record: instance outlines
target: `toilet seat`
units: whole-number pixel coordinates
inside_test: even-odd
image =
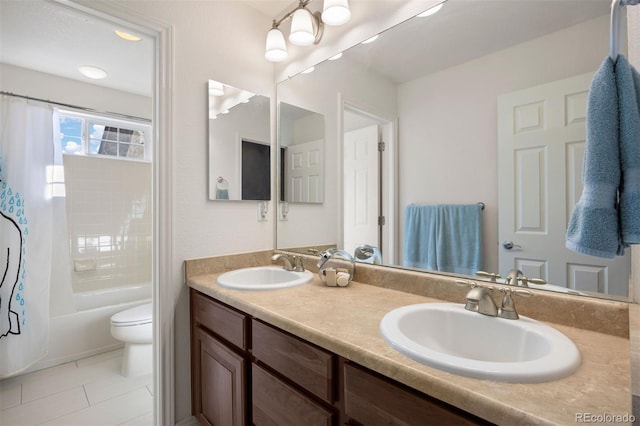
[[[152,323],[152,303],[137,306],[115,314],[111,318],[111,325],[114,327],[126,327],[143,325]]]

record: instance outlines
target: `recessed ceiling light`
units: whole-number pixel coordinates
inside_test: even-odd
[[[93,66],[81,66],[78,70],[84,75],[89,78],[94,79],[102,79],[106,78],[108,74],[107,73],[106,71],[100,68]]]
[[[333,61],[334,60],[340,59],[342,57],[343,53],[341,52],[336,55],[329,58],[329,60]]]
[[[308,74],[314,71],[315,69],[315,68],[313,65],[312,67],[305,69],[307,70],[302,71],[302,74]]]
[[[415,16],[420,17],[425,17],[430,16],[436,13],[442,9],[444,2],[430,8],[423,12]]]
[[[125,40],[130,41],[140,41],[141,37],[119,30],[114,30],[114,33],[119,37]]]
[[[366,44],[374,42],[379,36],[380,35],[376,35],[362,42],[362,44]]]

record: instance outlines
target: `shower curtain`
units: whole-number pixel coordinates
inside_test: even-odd
[[[0,280],[0,378],[16,374],[24,370],[47,354],[49,323],[49,293],[52,249],[52,205],[48,185],[54,162],[54,146],[53,113],[50,107],[7,96],[2,96],[0,118]]]

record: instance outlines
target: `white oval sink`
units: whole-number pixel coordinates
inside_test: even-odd
[[[309,271],[298,272],[285,270],[280,266],[262,266],[258,267],[246,268],[230,271],[222,274],[217,278],[217,282],[220,286],[233,289],[244,290],[265,290],[292,287],[308,283],[312,280],[313,274]]]
[[[463,305],[448,303],[428,303],[401,307],[386,314],[380,324],[380,331],[385,341],[396,350],[421,363],[455,374],[481,379],[521,383],[532,383],[556,380],[571,374],[579,367],[581,360],[579,351],[571,340],[555,329],[532,319],[522,316],[517,321],[488,316],[466,310]]]

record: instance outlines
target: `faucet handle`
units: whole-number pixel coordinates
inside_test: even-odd
[[[501,275],[497,273],[494,273],[482,271],[476,271],[476,275],[481,277],[488,278],[489,278],[491,282],[496,283],[498,278],[501,278]]]
[[[524,287],[528,288],[528,284],[530,283],[540,285],[548,284],[547,283],[544,279],[536,278],[530,278],[523,276],[519,276],[518,275],[517,280],[523,288]]]
[[[534,295],[530,291],[526,290],[518,289],[514,289],[508,287],[499,289],[505,294],[502,301],[502,305],[499,311],[498,315],[502,318],[516,320],[520,318],[516,310],[515,304],[512,298],[512,295],[517,295],[525,297],[529,297]]]
[[[473,288],[477,287],[478,285],[476,282],[467,280],[456,280],[455,283],[459,286],[463,286]]]

